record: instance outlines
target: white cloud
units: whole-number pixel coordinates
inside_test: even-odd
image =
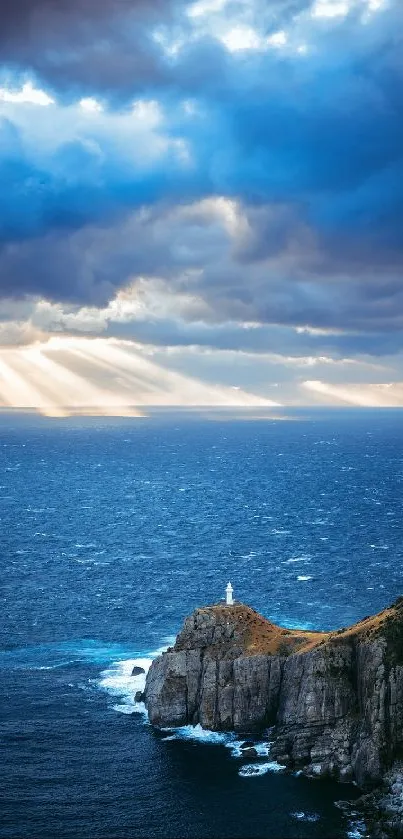
[[[136,120],[150,128],[155,128],[160,125],[163,120],[163,113],[160,105],[158,101],[154,100],[139,99],[134,102],[133,107],[133,115]]]
[[[311,327],[307,325],[294,327],[297,334],[302,334],[322,336],[346,334],[345,330],[337,329],[323,328],[315,327]]]
[[[203,219],[205,223],[218,223],[232,238],[237,239],[238,244],[241,237],[247,234],[249,227],[247,219],[239,202],[222,196],[218,196],[200,200],[173,211],[172,216],[178,219],[186,222],[199,219]]]
[[[72,105],[64,106],[55,103],[52,108],[43,108],[40,119],[33,119],[30,107],[20,107],[16,98],[7,91],[0,89],[1,115],[11,120],[19,132],[27,154],[51,173],[54,167],[58,174],[62,159],[58,152],[68,143],[80,144],[101,161],[103,157],[102,148],[112,149],[126,171],[129,178],[131,171],[145,170],[154,166],[156,162],[169,155],[181,166],[188,166],[191,159],[191,151],[186,141],[180,136],[173,136],[166,122],[164,112],[159,102],[153,99],[137,99],[130,108],[120,111],[111,111],[91,105],[82,105],[83,100]]]
[[[193,116],[199,112],[199,106],[196,100],[188,99],[183,101],[182,106],[185,113],[189,116]]]
[[[185,45],[186,41],[183,35],[180,36],[174,35],[165,28],[161,28],[156,30],[155,30],[152,36],[154,40],[165,53],[168,58],[174,59]]]
[[[317,0],[317,1],[312,8],[311,13],[312,17],[323,18],[345,17],[349,13],[350,7],[348,0]]]
[[[102,106],[95,98],[90,97],[86,98],[82,98],[79,102],[80,107],[85,110],[91,112],[99,112],[103,110]]]
[[[276,32],[271,35],[267,38],[267,43],[272,46],[280,47],[286,45],[288,38],[286,32],[283,30]]]
[[[289,356],[273,354],[267,354],[266,358],[293,367],[303,367],[326,366],[338,367],[343,366],[351,366],[368,367],[371,369],[384,369],[381,365],[377,365],[360,359],[348,358],[335,358],[328,356],[319,355],[311,356]]]
[[[210,15],[210,14],[222,11],[227,4],[229,0],[199,0],[198,2],[194,3],[188,8],[187,13],[190,18],[198,18]]]
[[[12,90],[5,88],[0,88],[0,100],[11,103],[21,104],[28,103],[43,106],[47,106],[55,103],[55,100],[50,97],[46,92],[40,89],[34,88],[31,82],[27,82],[19,91]]]
[[[375,12],[379,10],[384,7],[385,7],[386,3],[386,0],[365,0],[363,1],[367,3],[368,9],[371,12]]]
[[[221,36],[221,39],[229,51],[234,52],[244,50],[251,50],[262,49],[263,43],[261,36],[252,27],[248,26],[238,25],[229,30]]]
[[[368,23],[371,19],[373,15],[385,9],[385,7],[387,4],[387,0],[361,0],[365,7],[364,13],[362,16],[362,20],[363,24]]]

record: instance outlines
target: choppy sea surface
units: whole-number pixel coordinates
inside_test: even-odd
[[[3,413],[0,417],[1,610],[0,649],[1,714],[0,836],[21,839],[90,839],[264,837],[340,837],[360,835],[360,824],[349,823],[333,802],[358,795],[355,787],[308,780],[282,772],[272,760],[263,738],[254,761],[242,757],[238,738],[188,728],[159,732],[150,728],[142,707],[133,698],[143,678],[130,675],[135,662],[147,668],[153,656],[170,643],[186,617],[196,606],[218,601],[229,578],[237,597],[283,625],[322,629],[339,628],[381,609],[402,593],[403,515],[403,411],[342,410],[289,411],[286,419],[263,419],[264,413],[195,413],[155,412],[143,419],[74,418],[57,420]]]

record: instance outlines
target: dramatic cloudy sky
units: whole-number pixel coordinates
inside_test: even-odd
[[[37,0],[3,4],[0,26],[0,405],[35,406],[51,413],[66,407],[159,404],[306,404],[403,405],[403,3],[397,0]]]

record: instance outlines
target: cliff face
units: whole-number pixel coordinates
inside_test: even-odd
[[[167,727],[199,723],[208,729],[241,731],[262,730],[271,725],[272,755],[287,765],[304,768],[309,774],[333,776],[342,779],[356,779],[360,785],[377,782],[386,768],[403,747],[403,597],[389,609],[346,630],[330,633],[316,633],[286,630],[269,622],[249,607],[239,604],[232,606],[219,605],[198,609],[186,620],[173,648],[152,662],[146,681],[145,700],[151,723],[158,726]]]

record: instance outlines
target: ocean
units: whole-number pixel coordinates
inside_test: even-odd
[[[237,598],[284,626],[320,629],[340,628],[383,608],[403,592],[403,525],[402,512],[403,457],[402,410],[296,409],[266,417],[260,411],[154,411],[142,419],[90,417],[55,419],[6,412],[0,415],[1,601],[0,636],[1,719],[0,836],[12,839],[110,839],[269,837],[351,837],[360,835],[361,825],[346,817],[334,802],[358,796],[356,786],[309,780],[283,771],[271,759],[263,737],[254,763],[241,756],[238,738],[190,728],[174,731],[153,731],[134,695],[143,678],[130,676],[135,662],[147,668],[153,656],[171,643],[187,615],[197,606],[219,601],[230,579]]]

